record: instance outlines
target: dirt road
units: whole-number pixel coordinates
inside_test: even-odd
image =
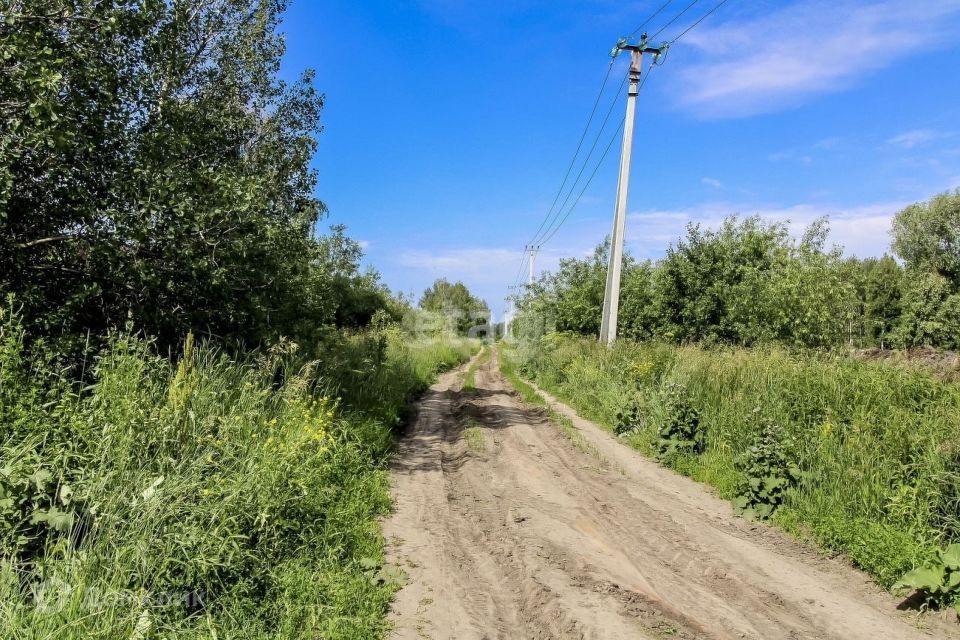
[[[423,399],[409,434],[400,443],[391,476],[396,511],[384,525],[390,561],[407,572],[408,584],[398,593],[392,613],[395,639],[587,638],[624,640],[629,638],[888,639],[958,637],[950,623],[927,619],[919,630],[914,614],[896,611],[897,600],[872,586],[866,576],[835,560],[825,560],[769,527],[747,523],[733,515],[729,506],[698,484],[655,465],[560,404],[553,407],[575,419],[574,437],[546,418],[543,410],[522,403],[499,373],[496,356],[478,371],[475,391],[461,391],[462,371],[445,374]]]

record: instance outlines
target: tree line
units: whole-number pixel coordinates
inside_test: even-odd
[[[315,232],[327,209],[316,195],[317,174],[309,165],[317,145],[324,97],[315,90],[311,71],[288,84],[277,75],[286,46],[278,30],[286,0],[201,0],[86,3],[73,0],[12,0],[0,7],[0,292],[14,295],[29,334],[53,342],[56,353],[76,354],[113,328],[129,326],[155,339],[160,352],[175,351],[188,331],[241,346],[265,345],[284,337],[315,344],[328,328],[365,328],[377,312],[396,322],[412,307],[410,301],[390,294],[375,271],[361,268],[362,248],[337,225],[326,236]],[[435,307],[436,295],[427,294],[426,305]]]
[[[633,340],[657,340],[680,343],[751,345],[774,342],[791,346],[813,348],[856,347],[907,348],[923,346],[960,350],[960,189],[908,207],[895,215],[892,230],[892,254],[877,258],[845,257],[839,247],[827,247],[828,223],[824,218],[813,223],[799,240],[791,237],[784,222],[766,222],[758,217],[728,217],[718,229],[706,229],[694,223],[659,261],[641,261],[628,256],[624,260],[618,329],[619,335]],[[606,277],[609,245],[604,243],[588,258],[562,260],[558,271],[542,276],[519,300],[521,331],[552,329],[587,335],[598,334]]]

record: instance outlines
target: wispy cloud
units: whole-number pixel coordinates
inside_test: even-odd
[[[701,178],[701,183],[707,186],[717,189],[722,189],[723,185],[721,181],[714,178],[706,177]]]
[[[942,136],[938,132],[930,129],[916,129],[901,133],[887,140],[887,143],[905,149],[911,149],[919,145],[936,140]]]
[[[461,276],[466,274],[481,275],[500,270],[501,265],[508,263],[515,269],[522,255],[520,251],[497,248],[462,248],[464,249],[422,250],[411,250],[400,253],[396,262],[401,266],[442,274],[457,274]]]
[[[700,60],[686,67],[678,80],[682,102],[699,114],[710,117],[735,117],[767,112],[796,105],[815,95],[842,90],[867,74],[878,71],[905,56],[950,45],[960,30],[960,0],[889,0],[867,3],[851,1],[806,0],[745,20],[740,18],[712,27],[706,24],[690,33],[683,42],[696,46],[702,53]]]

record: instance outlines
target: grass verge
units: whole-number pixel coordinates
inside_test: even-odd
[[[476,374],[479,368],[491,360],[492,352],[492,346],[483,345],[477,358],[469,366],[464,378],[463,390],[471,391],[476,389]]]
[[[960,537],[960,386],[917,368],[822,355],[793,353],[775,349],[715,349],[621,342],[613,349],[600,348],[595,341],[551,335],[517,353],[517,361],[510,364],[511,376],[518,377],[518,369],[575,408],[582,415],[613,430],[625,430],[624,439],[640,451],[693,478],[716,487],[721,495],[735,500],[750,481],[751,467],[743,462],[768,433],[776,433],[783,460],[796,465],[804,478],[784,492],[773,519],[792,533],[813,539],[827,551],[843,553],[888,588],[906,571],[931,559],[937,550]],[[687,448],[672,449],[678,422],[697,431]]]
[[[96,360],[92,384],[80,390],[54,367],[24,351],[24,336],[15,317],[5,316],[0,325],[0,638],[326,638],[366,640],[384,636],[386,610],[397,584],[396,576],[381,567],[384,546],[377,519],[390,508],[385,462],[404,406],[443,369],[464,362],[477,348],[467,341],[406,342],[398,331],[340,338],[321,361],[298,363],[290,343],[240,361],[209,347],[188,343],[178,363],[153,355],[149,343],[119,335]]]

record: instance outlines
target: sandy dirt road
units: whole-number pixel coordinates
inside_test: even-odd
[[[727,504],[696,483],[657,466],[559,403],[553,409],[574,419],[574,437],[549,420],[543,410],[521,402],[500,374],[496,356],[478,371],[475,391],[461,391],[462,371],[445,374],[422,399],[409,433],[399,442],[391,477],[396,512],[384,523],[389,561],[407,572],[407,584],[398,594],[391,613],[395,639],[691,638],[772,639],[896,639],[960,637],[956,624],[926,617],[921,629],[915,614],[896,610],[898,600],[873,587],[865,575],[836,560],[823,559],[771,528],[737,519]]]

